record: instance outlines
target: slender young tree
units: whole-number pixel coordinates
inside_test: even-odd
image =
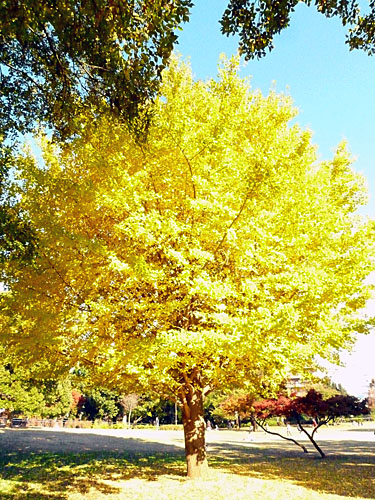
[[[277,399],[266,399],[255,402],[249,410],[249,413],[253,414],[257,422],[265,432],[276,435],[295,444],[300,447],[307,453],[306,447],[294,439],[283,435],[277,432],[269,431],[265,426],[267,419],[274,416],[282,416],[286,418],[295,420],[300,431],[304,433],[318,452],[321,458],[326,458],[325,454],[316,441],[315,435],[320,427],[334,421],[338,418],[343,417],[365,415],[369,413],[369,409],[366,400],[360,401],[355,396],[341,395],[336,395],[323,400],[323,395],[311,388],[306,395],[292,398],[280,395]],[[306,425],[303,417],[307,417],[314,418],[314,424],[311,431],[311,425]]]
[[[361,177],[350,168],[350,159],[344,146],[339,147],[333,161],[318,164],[309,133],[288,122],[296,115],[289,98],[272,93],[267,97],[250,91],[248,83],[237,76],[237,60],[222,62],[217,80],[194,82],[189,68],[175,60],[164,75],[162,93],[155,104],[154,119],[146,143],[140,144],[117,121],[106,119],[98,126],[87,125],[81,137],[59,149],[43,139],[43,163],[26,154],[19,158],[18,202],[36,229],[39,241],[38,256],[30,266],[22,267],[10,260],[4,272],[9,292],[2,294],[1,338],[26,364],[42,358],[49,360],[51,371],[86,365],[92,382],[127,393],[149,389],[182,405],[188,477],[199,477],[207,470],[203,397],[215,388],[245,387],[251,392],[273,393],[291,370],[300,373],[313,365],[316,354],[334,361],[339,350],[350,345],[357,330],[367,324],[356,313],[364,306],[371,290],[364,282],[372,267],[374,252],[374,224],[355,214],[366,198]]]

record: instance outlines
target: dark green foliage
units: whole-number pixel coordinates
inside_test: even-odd
[[[277,1],[269,0],[230,0],[221,20],[221,32],[227,35],[238,34],[240,39],[240,50],[247,59],[264,56],[267,50],[273,50],[273,38],[290,24],[291,15],[300,0],[281,0]],[[366,15],[362,16],[360,12],[359,3],[354,0],[314,0],[302,0],[307,6],[314,4],[317,10],[327,17],[338,17],[344,26],[349,25],[347,40],[350,49],[363,49],[369,54],[373,54],[375,50],[375,2],[370,2],[370,12]]]
[[[20,367],[16,367],[9,363],[0,366],[0,407],[5,409],[11,414],[15,415],[19,414],[28,417],[46,417],[51,418],[60,417],[69,414],[72,401],[72,387],[69,379],[55,380],[38,380],[34,378],[31,372]]]
[[[141,398],[136,409],[134,411],[134,417],[138,418],[142,416],[142,423],[154,423],[157,416],[160,424],[174,424],[176,416],[175,411],[176,410],[174,402],[152,395],[153,396],[147,395]],[[181,423],[181,413],[179,407],[177,407],[177,421]]]
[[[82,417],[86,419],[93,420],[97,419],[111,420],[115,419],[119,415],[120,411],[119,396],[117,392],[97,388],[93,388],[86,393],[84,397],[84,402],[80,411]]]
[[[91,388],[83,391],[84,395],[82,398],[83,404],[77,409],[77,413],[81,418],[90,420],[101,419],[113,421],[126,415],[128,424],[130,419],[131,423],[153,424],[158,416],[160,424],[173,424],[175,421],[175,406],[173,402],[155,396],[145,395],[141,396],[136,394],[120,394],[115,391],[102,388]],[[179,422],[182,417],[178,411]]]
[[[177,41],[176,31],[182,23],[188,21],[193,2],[189,0],[28,0],[22,1],[0,0],[0,136],[29,131],[39,122],[46,124],[60,137],[67,138],[81,131],[82,120],[92,120],[108,110],[127,123],[139,134],[143,133],[150,117],[150,104],[158,91],[161,74]],[[263,1],[247,0],[230,0],[221,20],[221,32],[227,35],[239,34],[240,49],[246,58],[260,57],[273,48],[273,37],[287,27],[298,0]],[[360,48],[371,54],[375,51],[375,4],[371,3],[369,13],[361,16],[357,1],[341,0],[315,0],[314,6],[327,17],[339,17],[342,23],[350,27],[347,42],[351,49]],[[311,5],[311,0],[304,0],[304,4]]]
[[[60,136],[65,138],[80,131],[80,121],[83,115],[89,120],[109,110],[127,123],[131,123],[146,113],[150,102],[157,92],[161,73],[167,62],[177,38],[175,31],[182,22],[187,21],[192,2],[188,0],[99,0],[95,1],[77,0],[0,0],[0,136],[32,130],[37,120],[46,123]]]

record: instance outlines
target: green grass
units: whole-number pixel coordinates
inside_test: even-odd
[[[190,481],[185,478],[185,460],[181,454],[151,454],[123,453],[119,454],[101,453],[60,454],[44,453],[40,454],[0,453],[0,500],[138,500],[169,499],[178,500],[188,496],[196,500],[252,499],[257,500],[341,500],[345,497],[375,499],[375,455],[328,458],[324,461],[312,456],[295,455],[291,456],[269,456],[259,450],[238,458],[229,458],[213,455],[210,460],[210,474],[207,480]]]

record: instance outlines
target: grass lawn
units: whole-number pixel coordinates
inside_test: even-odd
[[[233,500],[240,499],[263,500],[341,500],[345,497],[375,499],[375,443],[367,443],[365,448],[352,441],[348,441],[352,446],[347,448],[344,443],[342,453],[334,453],[322,461],[314,454],[303,455],[297,450],[286,448],[282,442],[271,446],[266,443],[243,445],[239,442],[230,447],[227,442],[223,449],[229,453],[222,453],[220,446],[209,445],[210,474],[207,480],[190,481],[185,478],[185,462],[182,450],[161,452],[107,451],[95,451],[75,453],[59,452],[32,452],[25,453],[21,450],[0,449],[0,500],[45,500],[49,499],[74,500],[118,500],[129,499],[156,500],[169,499],[178,500],[189,497],[195,500]],[[347,454],[344,449],[351,449]]]

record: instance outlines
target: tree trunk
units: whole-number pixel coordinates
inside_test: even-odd
[[[302,429],[309,438],[311,442],[320,455],[322,457],[320,458],[325,458],[326,456],[324,452],[321,449],[314,439],[312,435],[311,435],[307,432],[301,427]]]
[[[299,417],[297,417],[297,421],[300,428],[305,434],[318,452],[320,454],[321,458],[325,458],[326,456],[314,439],[314,437],[313,436],[319,426],[313,431],[312,435],[310,435],[310,434],[301,424]]]
[[[205,437],[205,432],[206,428],[203,413],[203,396],[200,390],[190,386],[186,392],[181,396],[182,406],[182,414],[185,442],[185,451],[187,466],[187,476],[191,479],[201,478],[206,476],[208,471],[208,466],[206,454]]]
[[[275,435],[285,440],[292,442],[302,449],[305,452],[303,453],[308,453],[308,451],[304,445],[295,440],[295,439],[284,436],[281,434],[277,432],[270,431],[259,421],[255,420],[256,424],[265,432],[272,435]]]

